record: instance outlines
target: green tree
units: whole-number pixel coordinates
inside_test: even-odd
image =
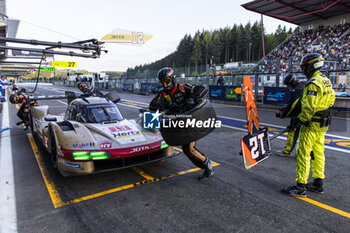
[[[212,37],[210,49],[210,53],[214,58],[213,62],[216,63],[220,63],[220,59],[223,46],[220,40],[219,33],[216,31],[214,31],[212,35]]]
[[[252,44],[251,49],[251,60],[253,61],[257,61],[261,58],[262,54],[263,46],[262,47],[261,29],[260,24],[257,22],[255,22],[252,27],[251,29],[250,38],[250,43]]]
[[[193,48],[191,57],[191,61],[195,64],[195,70],[197,73],[197,68],[200,63],[202,59],[202,53],[200,37],[200,33],[198,31],[194,37],[193,46]]]
[[[232,61],[238,61],[237,58],[237,50],[236,48],[238,41],[239,34],[237,25],[235,23],[232,29],[231,28],[230,34],[231,40],[229,44],[231,53],[231,57]]]
[[[209,31],[203,31],[201,35],[202,55],[202,64],[207,64],[209,63],[209,59],[211,55],[210,52],[211,39],[211,35]]]
[[[175,62],[177,66],[190,66],[190,59],[192,51],[192,39],[191,35],[187,35],[187,33],[185,36],[180,42],[178,46],[176,51],[177,51],[175,59]]]

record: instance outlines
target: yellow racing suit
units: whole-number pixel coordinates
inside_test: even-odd
[[[324,171],[325,166],[324,143],[325,133],[327,132],[330,119],[329,108],[334,104],[335,98],[335,94],[330,81],[327,77],[322,76],[321,71],[316,71],[306,84],[301,101],[301,105],[302,107],[301,112],[298,116],[298,119],[304,123],[301,127],[299,139],[297,146],[296,167],[296,182],[302,184],[306,184],[309,176],[310,168],[310,161],[312,158],[312,173],[313,177],[323,179],[325,178]]]

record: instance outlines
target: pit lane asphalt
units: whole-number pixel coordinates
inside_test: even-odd
[[[151,165],[138,167],[144,172],[154,178],[161,177],[166,179],[161,180],[145,178],[133,169],[129,169],[87,176],[62,178],[49,164],[48,155],[36,140],[43,164],[39,167],[26,133],[22,127],[15,126],[17,110],[14,105],[10,105],[10,121],[15,183],[18,232],[25,232],[348,232],[350,228],[350,170],[349,153],[340,152],[326,149],[326,167],[325,194],[319,195],[309,192],[308,199],[300,199],[279,194],[280,188],[294,184],[295,174],[295,159],[273,156],[250,170],[244,170],[242,157],[238,153],[240,149],[239,139],[247,133],[233,129],[221,128],[216,130],[208,136],[198,141],[197,147],[211,159],[220,165],[215,167],[215,175],[207,181],[200,182],[196,179],[202,171],[191,171],[195,166],[183,155],[167,160],[161,165]],[[217,113],[224,116],[245,119],[245,110],[240,107],[221,105],[214,105]],[[349,120],[335,118],[331,130],[333,134],[349,136]],[[283,126],[288,124],[287,120],[274,119],[274,111],[258,109],[260,121]],[[55,189],[64,205],[55,208],[40,168],[47,172],[43,174]],[[63,113],[66,106],[62,100],[39,101],[40,105],[47,104],[53,107],[52,113]],[[37,92],[41,95],[55,95],[68,88],[39,86]],[[137,118],[138,109],[122,105],[118,105],[125,118]],[[149,103],[152,97],[127,94],[121,94],[122,99]],[[276,139],[270,142],[274,151],[284,148],[285,140]],[[313,205],[306,200],[314,201]],[[324,209],[321,204],[327,205]]]

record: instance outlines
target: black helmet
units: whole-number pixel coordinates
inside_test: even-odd
[[[168,90],[172,90],[176,82],[175,77],[174,71],[172,68],[168,67],[164,67],[158,72],[157,77],[159,81],[160,84],[162,85],[164,89]]]
[[[304,56],[301,61],[301,65],[300,66],[303,72],[309,80],[310,77],[311,78],[314,73],[322,68],[324,64],[324,59],[321,54],[317,53],[311,53]]]
[[[285,76],[284,81],[284,85],[290,85],[291,87],[295,87],[298,83],[299,82],[297,77],[294,75],[290,73],[289,73]]]

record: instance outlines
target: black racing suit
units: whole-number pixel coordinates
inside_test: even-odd
[[[193,104],[196,99],[205,97],[209,91],[205,87],[199,86],[192,86],[189,84],[178,84],[176,83],[172,91],[165,90],[161,88],[155,97],[151,102],[149,106],[150,111],[162,110],[166,110],[173,114],[180,114],[189,109],[189,105]],[[195,148],[196,142],[194,141],[186,145],[182,145],[183,151],[186,156],[198,167],[204,169],[208,161],[207,157]]]
[[[294,87],[292,88],[289,101],[286,107],[282,108],[282,116],[283,118],[288,117],[292,117],[290,118],[297,117],[301,111],[301,103],[300,101],[303,94],[303,90],[305,86],[306,85],[298,81],[298,84]]]
[[[292,88],[289,101],[286,107],[282,108],[281,111],[282,111],[281,116],[282,118],[289,117],[291,118],[290,125],[292,122],[293,118],[295,118],[300,114],[301,110],[301,98],[303,94],[303,90],[305,86],[305,84],[298,82],[299,83]],[[284,149],[284,153],[289,154],[293,151],[296,145],[299,136],[300,128],[299,126],[295,131],[288,133],[288,136],[286,145]]]

